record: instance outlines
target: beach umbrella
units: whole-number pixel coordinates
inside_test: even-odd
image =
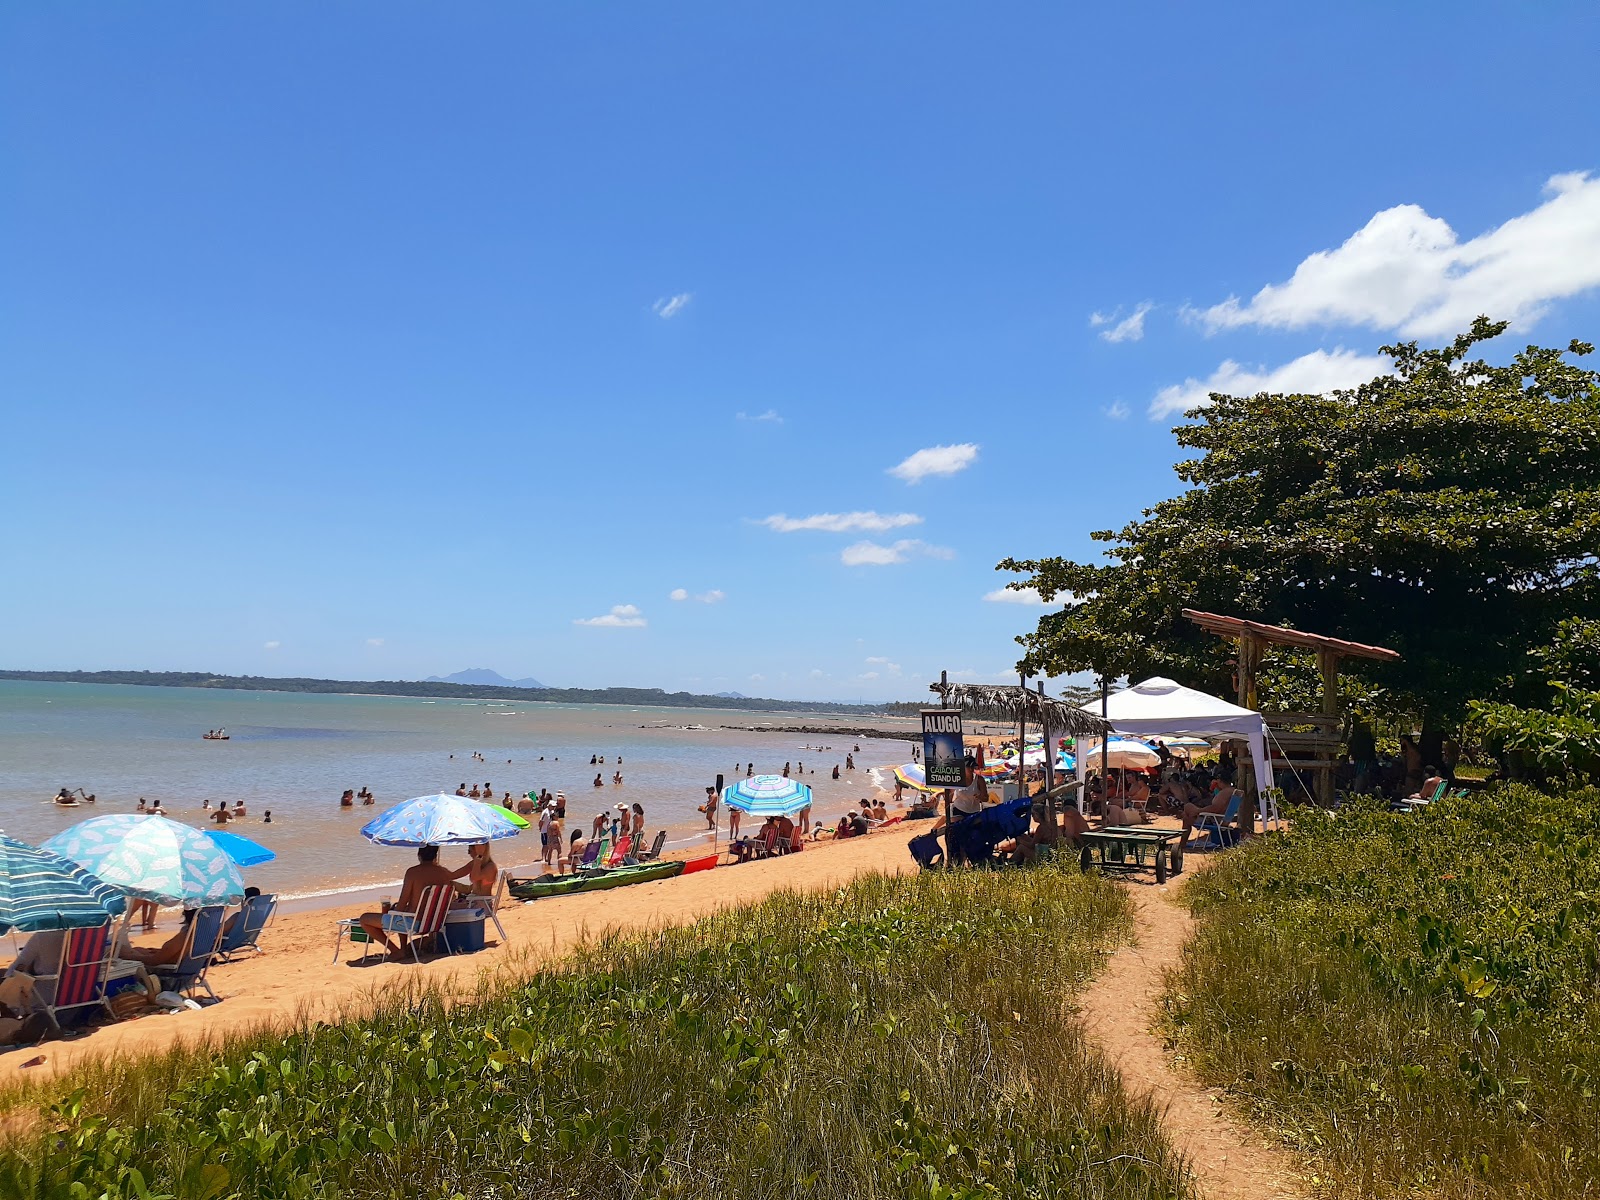
[[[277,857],[274,851],[248,838],[222,830],[208,831],[205,835],[218,844],[235,864],[241,867],[249,867],[263,864],[272,861]]]
[[[1135,739],[1112,736],[1104,744],[1104,763],[1108,767],[1141,769],[1158,766],[1161,760],[1158,754],[1143,742]],[[1102,762],[1102,747],[1098,742],[1093,746],[1089,760],[1092,764]]]
[[[530,828],[530,822],[524,817],[501,805],[489,805],[493,810],[506,818],[520,829]]]
[[[30,933],[47,929],[68,929],[97,926],[126,910],[126,900],[122,893],[105,883],[79,864],[52,851],[35,847],[0,834],[0,935],[15,930]]]
[[[75,825],[47,840],[43,846],[85,867],[102,881],[134,897],[165,905],[196,903],[204,905],[235,904],[243,899],[244,885],[237,866],[222,847],[204,832],[160,815],[120,814],[92,818]]]
[[[809,786],[796,780],[776,775],[761,775],[740,780],[723,789],[722,802],[729,807],[760,817],[773,816],[784,817],[793,815],[812,804],[812,792]]]
[[[361,829],[361,834],[376,845],[415,847],[426,845],[469,844],[511,837],[521,832],[521,828],[493,806],[455,795],[437,794],[410,799],[383,812]]]
[[[896,780],[904,786],[923,791],[934,791],[927,785],[924,767],[918,763],[897,765],[892,772]]]

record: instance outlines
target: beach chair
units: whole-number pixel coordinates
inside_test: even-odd
[[[249,953],[260,954],[264,953],[257,943],[263,929],[275,911],[276,895],[259,895],[246,899],[231,929],[226,929],[215,956],[215,962],[230,962],[236,957]]]
[[[1238,817],[1243,798],[1241,794],[1236,792],[1230,800],[1224,813],[1203,812],[1198,814],[1192,827],[1193,831],[1207,830],[1209,835],[1207,846],[1211,848],[1224,848],[1233,843],[1237,836],[1233,826]]]
[[[639,862],[648,862],[658,860],[667,837],[666,830],[659,830],[650,848],[638,856]]]
[[[189,926],[189,935],[177,964],[155,967],[150,972],[159,979],[164,990],[185,994],[202,988],[212,1001],[219,1000],[206,979],[207,971],[219,947],[226,910],[224,906],[209,906],[198,910]]]
[[[396,927],[387,931],[408,937],[414,961],[420,964],[419,942],[425,938],[431,938],[441,930],[449,914],[455,893],[450,884],[436,884],[421,890],[415,912],[392,910],[386,915],[392,918],[409,918],[408,922],[394,921]],[[339,948],[344,937],[348,935],[352,943],[373,942],[360,925],[359,918],[346,918],[338,923],[334,960],[338,960]]]
[[[110,934],[111,924],[109,920],[100,925],[70,930],[64,942],[58,967],[55,975],[34,977],[35,1001],[58,1032],[61,1027],[58,1013],[98,1004],[110,1012],[106,999],[106,972],[114,953],[114,944]],[[42,999],[38,985],[45,982],[54,983],[53,999],[47,1002]]]
[[[498,917],[498,911],[502,904],[511,880],[507,872],[501,871],[495,892],[489,896],[472,896],[465,899],[460,909],[475,909],[497,928],[502,944],[509,940],[505,930]]]
[[[623,835],[619,840],[609,856],[605,859],[604,866],[609,869],[622,866],[630,851],[632,843],[631,835]]]

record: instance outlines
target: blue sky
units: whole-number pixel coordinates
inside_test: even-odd
[[[1378,346],[1404,336],[1441,341],[1481,311],[1518,321],[1501,348],[1600,335],[1600,112],[1591,85],[1600,18],[1593,5],[965,5],[8,5],[0,14],[0,400],[7,452],[0,488],[0,666],[412,678],[480,665],[565,686],[634,685],[843,700],[921,697],[940,668],[973,679],[1005,679],[1040,608],[990,600],[1000,557],[1091,553],[1087,536],[1174,492],[1176,408],[1206,390],[1321,389],[1370,376]]]

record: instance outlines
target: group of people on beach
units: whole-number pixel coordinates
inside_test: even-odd
[[[440,847],[426,844],[417,849],[418,862],[404,873],[400,895],[393,905],[384,902],[377,911],[363,913],[358,919],[359,925],[373,943],[383,945],[391,961],[402,961],[407,954],[417,912],[425,890],[438,885],[450,886],[456,891],[453,907],[481,907],[493,897],[499,878],[499,868],[493,859],[490,843],[482,842],[468,845],[468,861],[462,866],[453,870],[438,862]]]

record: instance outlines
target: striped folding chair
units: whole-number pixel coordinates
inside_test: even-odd
[[[55,976],[35,976],[35,996],[40,997],[38,984],[49,981],[54,985],[52,1000],[39,1002],[51,1023],[60,1030],[59,1012],[93,1005],[106,1006],[107,969],[113,954],[113,944],[110,934],[111,924],[109,920],[99,925],[71,930],[63,945],[61,959]]]
[[[385,915],[391,919],[385,926],[387,931],[407,936],[414,960],[420,964],[419,943],[421,939],[433,937],[442,930],[455,894],[453,887],[447,884],[437,884],[424,889],[419,896],[415,912],[405,913],[393,911]],[[397,918],[411,918],[407,921],[393,920]]]

